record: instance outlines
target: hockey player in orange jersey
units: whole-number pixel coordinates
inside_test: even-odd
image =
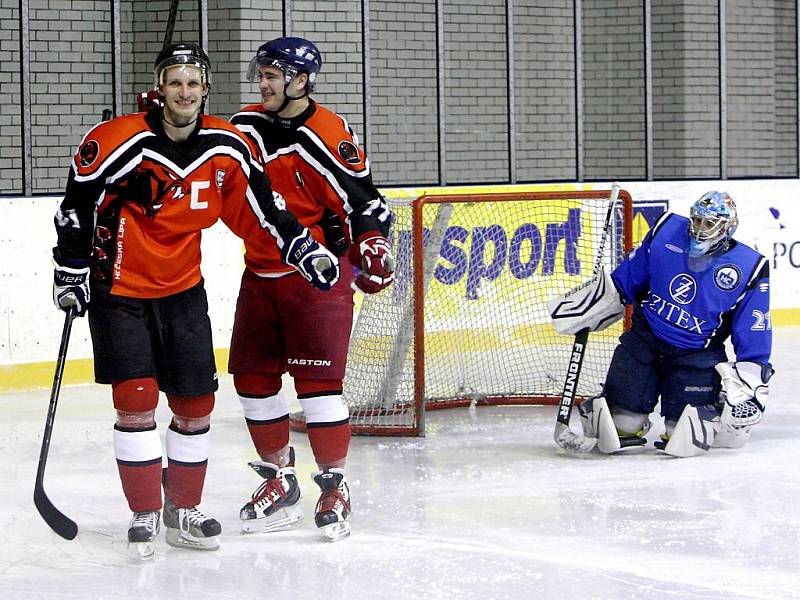
[[[315,522],[329,539],[338,539],[350,533],[350,497],[344,471],[350,437],[349,412],[341,397],[353,308],[353,285],[366,293],[377,293],[393,280],[394,263],[387,237],[392,214],[372,181],[368,161],[346,119],[310,99],[323,62],[320,52],[312,42],[298,37],[283,37],[262,44],[249,66],[247,79],[258,83],[263,103],[245,107],[231,119],[257,146],[276,191],[320,243],[342,257],[342,277],[327,295],[299,284],[299,279],[282,264],[274,241],[263,238],[245,239],[247,268],[242,279],[232,338],[229,366],[259,460],[249,463],[264,480],[240,512],[244,532],[267,532],[300,522],[300,489],[294,467],[294,451],[289,445],[289,413],[287,400],[281,393],[282,373],[289,372],[304,412],[310,443],[318,469],[313,478],[322,491],[315,509]]]
[[[328,290],[338,279],[338,258],[317,242],[286,208],[281,196],[274,193],[249,141],[227,121],[201,113],[210,85],[210,62],[201,48],[193,44],[176,44],[164,49],[157,58],[154,69],[160,109],[124,116],[96,125],[85,135],[71,165],[65,195],[54,219],[59,240],[53,251],[55,304],[80,316],[88,310],[97,383],[111,384],[115,410],[114,447],[123,491],[134,515],[128,531],[129,544],[139,557],[152,557],[162,515],[162,450],[154,416],[160,390],[165,393],[173,416],[166,435],[167,468],[164,484],[163,520],[169,545],[209,550],[217,549],[220,523],[199,511],[209,450],[209,427],[217,381],[206,295],[200,268],[200,232],[220,219],[237,235],[253,240],[263,238],[276,248],[275,261],[295,270],[320,290]]]

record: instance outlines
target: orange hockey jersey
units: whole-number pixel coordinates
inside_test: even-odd
[[[309,107],[300,115],[290,119],[283,119],[265,111],[261,104],[248,106],[232,117],[232,122],[254,142],[266,167],[274,189],[285,199],[287,206],[320,243],[325,243],[333,251],[338,253],[326,231],[332,223],[345,225],[345,245],[367,232],[376,232],[386,237],[392,217],[385,200],[373,184],[368,161],[347,121],[339,115],[311,100]],[[274,241],[261,237],[245,238],[246,263],[249,268],[262,275],[278,275],[288,270],[280,259],[280,253]]]
[[[109,286],[112,294],[138,298],[157,298],[174,294],[194,286],[201,280],[200,232],[220,219],[241,238],[267,240],[276,250],[276,260],[280,261],[280,251],[304,231],[278,195],[273,194],[263,167],[254,157],[254,148],[238,129],[220,118],[202,115],[189,138],[177,144],[164,133],[158,112],[127,115],[97,125],[84,137],[72,163],[64,198],[55,218],[58,241],[55,251],[61,260],[73,263],[92,259],[92,284]]]

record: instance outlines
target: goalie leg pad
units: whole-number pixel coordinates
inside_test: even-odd
[[[706,454],[714,444],[716,432],[719,421],[719,413],[714,409],[704,406],[697,406],[687,405],[684,409],[663,450],[669,455],[683,458],[702,455]]]
[[[585,436],[599,439],[597,447],[603,454],[612,454],[633,447],[644,445],[646,441],[643,436],[649,430],[650,424],[646,414],[633,413],[623,410],[616,412],[613,417],[605,397],[601,396],[591,398],[579,404],[578,409]],[[620,428],[619,424],[625,426]]]

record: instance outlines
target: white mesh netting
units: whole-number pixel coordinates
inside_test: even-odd
[[[392,203],[395,220],[390,236],[397,262],[395,283],[379,294],[364,296],[352,332],[343,396],[350,409],[354,434],[417,435],[424,433],[424,410],[458,405],[544,403],[560,400],[573,338],[557,334],[551,325],[545,303],[591,277],[608,208],[608,192],[535,193],[426,197],[420,205],[421,228],[414,239],[412,201]],[[614,348],[624,325],[620,323],[590,337],[577,395],[588,396],[599,393]],[[624,255],[625,214],[630,215],[630,197],[623,191],[605,248],[603,263],[610,270]],[[418,299],[425,298],[420,315]],[[415,335],[415,309],[418,321]]]

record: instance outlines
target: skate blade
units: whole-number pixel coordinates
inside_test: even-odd
[[[154,541],[149,541],[145,542],[129,542],[127,547],[132,558],[140,560],[148,560],[152,559],[155,553],[155,546]]]
[[[183,548],[208,551],[214,551],[219,549],[219,542],[216,536],[205,538],[198,538],[191,535],[178,529],[167,528],[166,533],[166,541],[170,546],[178,548]]]
[[[333,542],[341,540],[350,535],[351,529],[349,521],[333,523],[322,527],[321,530],[328,541]]]
[[[287,529],[303,520],[302,508],[299,505],[279,510],[268,517],[256,519],[248,519],[242,521],[242,534],[267,533]]]

